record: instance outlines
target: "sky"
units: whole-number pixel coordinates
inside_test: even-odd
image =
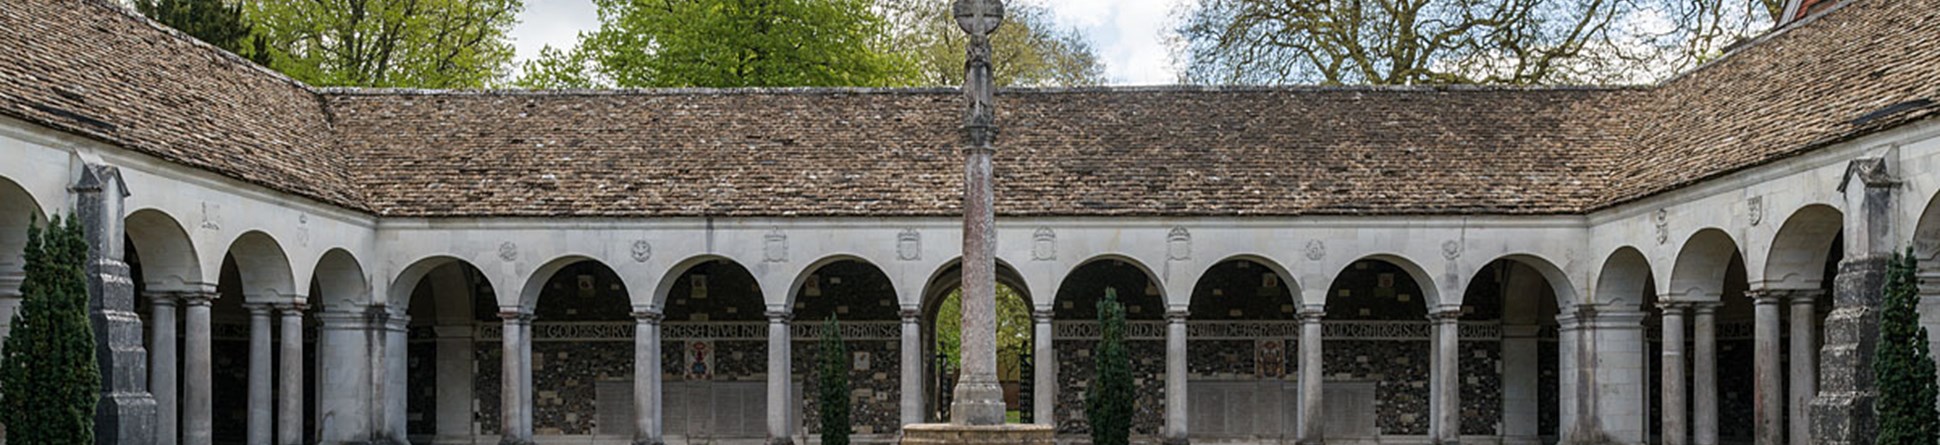
[[[1160,85],[1177,83],[1170,54],[1165,39],[1174,10],[1187,0],[1033,0],[1039,4],[1049,5],[1060,24],[1077,28],[1091,37],[1095,52],[1105,61],[1107,80],[1114,85]],[[525,9],[520,16],[520,22],[511,32],[519,63],[533,58],[547,45],[563,49],[573,46],[578,32],[596,29],[599,24],[596,10],[591,0],[525,0]]]

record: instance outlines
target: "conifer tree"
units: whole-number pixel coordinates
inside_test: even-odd
[[[1879,395],[1875,402],[1878,430],[1876,445],[1931,445],[1940,442],[1940,412],[1935,409],[1936,397],[1940,397],[1940,382],[1936,382],[1936,366],[1930,354],[1927,333],[1919,324],[1917,309],[1918,299],[1917,261],[1910,249],[1904,254],[1896,253],[1889,266],[1879,327],[1879,337],[1875,353],[1874,370]]]
[[[45,445],[90,445],[94,443],[93,420],[101,383],[90,322],[84,268],[88,248],[80,224],[71,219],[63,223],[57,218],[47,229],[31,226],[25,251],[25,276],[21,285],[22,301],[12,320],[12,333],[0,348],[0,421],[7,425],[7,443]]]
[[[849,365],[846,345],[840,334],[840,328],[836,317],[831,315],[824,324],[821,340],[820,374],[819,389],[821,428],[821,444],[826,445],[849,445],[851,429],[848,370]]]
[[[1086,394],[1086,414],[1089,426],[1093,445],[1128,445],[1133,413],[1134,393],[1129,354],[1125,344],[1127,330],[1124,307],[1117,299],[1115,289],[1107,287],[1105,299],[1096,305],[1102,336],[1095,349],[1095,377]]]

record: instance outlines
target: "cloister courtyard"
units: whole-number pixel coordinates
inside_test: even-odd
[[[1133,431],[1137,443],[1871,444],[1871,353],[1886,257],[1909,247],[1922,262],[1922,325],[1940,334],[1940,40],[1940,1],[1850,0],[1804,16],[1666,82],[1631,87],[1130,87],[1002,89],[994,171],[1000,379],[1012,422],[1054,425],[1060,443],[1089,443],[1082,399],[1094,376],[1098,302],[1111,288],[1126,305],[1137,397]],[[28,225],[62,214],[82,218],[95,242],[89,257],[103,328],[106,416],[160,444],[819,444],[817,343],[826,319],[840,319],[857,441],[893,444],[906,424],[947,421],[956,368],[953,294],[962,286],[964,165],[958,141],[963,96],[955,89],[432,90],[310,87],[107,3],[93,0],[9,0],[0,11],[0,320],[17,306]]]

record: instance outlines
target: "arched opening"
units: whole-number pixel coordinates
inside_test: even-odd
[[[1755,323],[1752,300],[1746,296],[1749,286],[1745,262],[1737,243],[1726,233],[1717,229],[1706,229],[1698,232],[1685,242],[1673,266],[1667,298],[1693,305],[1683,313],[1683,338],[1685,389],[1684,403],[1689,435],[1702,434],[1700,417],[1714,416],[1717,439],[1728,442],[1751,442],[1753,438]],[[1708,310],[1712,321],[1712,374],[1700,375],[1697,368],[1703,355],[1699,347],[1699,323]],[[1655,307],[1661,299],[1654,299],[1646,325],[1653,337],[1651,360],[1662,358],[1664,323],[1662,307]],[[1662,364],[1653,362],[1651,394],[1663,394]],[[1698,408],[1706,396],[1715,402],[1715,413],[1706,413]],[[1712,392],[1705,393],[1699,380],[1711,380]],[[1662,413],[1662,400],[1653,400],[1654,412]],[[1661,437],[1661,414],[1653,417]]]
[[[1915,227],[1913,239],[1913,249],[1919,262],[1922,300],[1922,313],[1931,314],[1940,313],[1940,194],[1930,198]],[[1921,323],[1929,334],[1930,343],[1940,344],[1940,317]],[[1839,261],[1836,256],[1832,261]]]
[[[1159,433],[1165,410],[1165,371],[1164,314],[1166,310],[1163,288],[1145,266],[1129,259],[1117,257],[1095,258],[1074,269],[1062,282],[1053,301],[1054,342],[1059,389],[1057,396],[1056,413],[1083,413],[1084,390],[1095,376],[1095,363],[1092,353],[1098,342],[1097,303],[1103,300],[1107,288],[1115,289],[1120,302],[1124,305],[1128,324],[1127,347],[1132,358],[1131,371],[1136,383],[1137,397],[1132,432],[1136,436],[1151,436]],[[1088,434],[1088,423],[1080,416],[1060,416],[1056,419],[1058,434]]]
[[[702,259],[683,269],[676,269],[673,280],[662,285],[668,294],[659,297],[663,302],[662,353],[664,426],[670,442],[677,438],[689,443],[725,440],[760,440],[766,436],[766,384],[768,348],[764,298],[758,283],[746,267],[727,259]]]
[[[924,364],[925,420],[930,421],[948,420],[951,399],[961,364],[961,264],[954,261],[934,276],[925,289],[922,312]],[[1032,316],[1032,299],[1019,274],[999,261],[996,290],[998,379],[1004,387],[1008,422],[1033,421],[1034,396],[1038,391],[1053,390],[1033,387],[1033,375],[1037,365],[1034,355],[1035,335]]]
[[[1490,261],[1472,277],[1464,293],[1461,323],[1496,329],[1481,329],[1478,335],[1465,335],[1460,344],[1461,401],[1464,408],[1461,429],[1463,435],[1501,436],[1506,441],[1554,443],[1559,437],[1560,346],[1557,337],[1558,289],[1568,285],[1551,281],[1562,274],[1554,265],[1536,258],[1518,256]]]
[[[188,235],[174,219],[158,210],[145,209],[132,212],[125,218],[124,261],[128,265],[134,289],[136,313],[142,317],[144,344],[148,346],[150,389],[158,404],[157,434],[179,434],[179,409],[181,385],[179,353],[182,349],[181,306],[177,292],[202,290],[200,264]],[[158,298],[169,300],[158,312],[154,300]],[[158,328],[166,338],[156,338]]]
[[[586,259],[569,259],[549,276],[543,277],[533,307],[532,352],[533,427],[535,436],[607,436],[632,437],[633,344],[631,335],[633,320],[628,289],[613,270],[600,262]]]
[[[211,305],[213,431],[215,442],[246,442],[250,415],[271,416],[271,430],[274,431],[274,413],[274,402],[277,356],[277,306],[294,304],[302,296],[293,284],[290,261],[279,243],[265,233],[252,231],[242,235],[231,244],[222,261],[217,286],[218,295]],[[272,403],[268,410],[252,409],[249,400],[252,336],[258,322],[268,334],[268,377]]]
[[[9,332],[11,321],[21,298],[19,287],[24,277],[24,249],[26,245],[29,225],[46,220],[39,205],[29,193],[11,180],[0,178],[0,339],[6,338]]]
[[[480,270],[465,261],[449,258],[432,258],[413,265],[395,286],[409,291],[404,311],[408,317],[406,375],[406,429],[412,443],[446,443],[468,441],[476,436],[500,431],[500,358],[502,351],[495,327],[500,325],[495,290]]]
[[[821,361],[820,332],[831,318],[838,320],[849,356],[843,359],[848,365],[852,433],[859,436],[886,437],[898,431],[900,418],[900,305],[889,278],[875,265],[856,259],[839,259],[811,269],[794,292],[792,308],[798,335],[792,343],[793,373],[799,383],[804,429],[808,434],[820,434],[820,403]]]
[[[1423,292],[1433,288],[1401,263],[1391,258],[1371,258],[1354,261],[1331,282],[1325,305],[1327,325],[1323,354],[1326,400],[1359,400],[1373,403],[1332,404],[1336,409],[1354,409],[1362,412],[1334,414],[1363,421],[1359,423],[1338,422],[1328,425],[1327,438],[1340,440],[1377,439],[1383,435],[1420,436],[1429,435],[1431,346],[1430,326],[1426,320],[1429,306]]]
[[[1297,306],[1293,284],[1284,273],[1260,259],[1246,258],[1217,262],[1195,284],[1189,305],[1188,344],[1188,431],[1193,440],[1253,440],[1294,436],[1296,414],[1292,408],[1298,403]]]
[[[1816,391],[1820,339],[1824,338],[1824,322],[1833,307],[1833,287],[1840,259],[1843,255],[1843,216],[1837,209],[1824,205],[1811,205],[1793,213],[1777,231],[1766,261],[1762,288],[1784,299],[1776,302],[1781,318],[1774,328],[1778,334],[1779,357],[1778,370],[1771,374],[1779,380],[1776,384],[1781,408],[1778,421],[1784,434],[1797,437],[1810,437],[1810,424],[1798,421],[1809,416],[1811,401]]]
[[[1626,443],[1654,442],[1658,436],[1661,411],[1657,403],[1658,353],[1656,337],[1661,319],[1656,306],[1656,285],[1648,259],[1637,248],[1626,246],[1614,251],[1605,259],[1597,275],[1590,301],[1593,305],[1590,312],[1569,311],[1568,316],[1587,315],[1600,318],[1609,317],[1613,327],[1607,329],[1585,325],[1604,323],[1599,320],[1574,319],[1578,330],[1564,340],[1576,347],[1559,349],[1560,359],[1570,374],[1559,380],[1561,423],[1558,431],[1570,439],[1601,436]],[[1613,411],[1635,412],[1637,406],[1644,406],[1646,411],[1629,417],[1595,416],[1588,414]],[[1638,329],[1621,326],[1617,322],[1642,314]]]

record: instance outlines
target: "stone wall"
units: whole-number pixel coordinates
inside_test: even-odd
[[[1500,430],[1502,415],[1502,376],[1501,342],[1492,341],[1461,341],[1459,362],[1460,398],[1462,424],[1460,430],[1463,435],[1496,435]]]
[[[849,377],[852,433],[857,434],[892,434],[900,428],[900,371],[899,342],[894,340],[860,340],[846,342],[850,355]],[[820,347],[816,341],[796,341],[793,355],[794,371],[802,383],[803,407],[802,417],[804,430],[811,434],[820,433]],[[859,369],[855,364],[867,364]]]
[[[1323,348],[1324,353],[1323,370],[1328,380],[1360,380],[1377,382],[1376,412],[1381,433],[1391,435],[1426,435],[1428,426],[1429,343],[1422,341],[1385,341],[1339,340],[1325,342]]]
[[[1055,343],[1059,363],[1056,417],[1058,434],[1088,434],[1084,405],[1084,393],[1095,373],[1093,354],[1097,340],[1061,339]],[[1127,345],[1132,359],[1132,372],[1138,397],[1134,404],[1133,435],[1153,435],[1158,433],[1163,422],[1165,387],[1164,382],[1165,346],[1163,341],[1128,341]]]

